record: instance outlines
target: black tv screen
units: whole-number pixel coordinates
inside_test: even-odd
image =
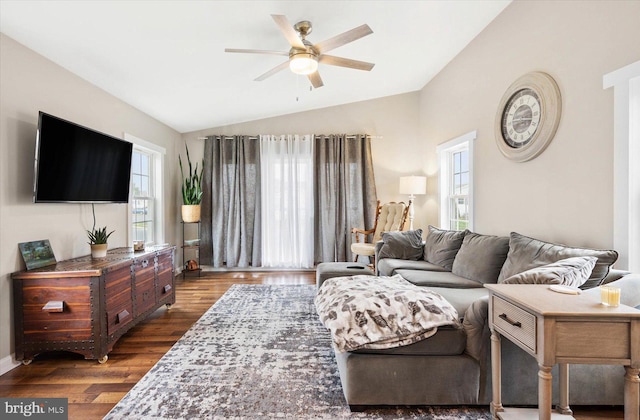
[[[40,111],[36,141],[34,193],[34,202],[115,203],[128,203],[130,180],[132,149],[132,143],[93,130]]]

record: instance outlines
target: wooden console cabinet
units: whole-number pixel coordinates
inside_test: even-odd
[[[96,259],[87,256],[59,262],[55,265],[13,274],[15,349],[16,359],[28,365],[38,354],[49,351],[67,351],[81,354],[87,359],[96,359],[101,363],[105,362],[116,341],[126,332],[161,306],[174,304],[175,246],[149,247],[145,251],[134,252],[132,248],[117,248],[109,251],[106,258]]]

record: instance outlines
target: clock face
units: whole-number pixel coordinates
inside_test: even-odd
[[[540,99],[536,92],[529,88],[524,88],[514,93],[507,102],[503,110],[501,127],[502,137],[507,145],[515,149],[521,148],[529,143],[532,139],[538,128],[541,117],[541,110]]]

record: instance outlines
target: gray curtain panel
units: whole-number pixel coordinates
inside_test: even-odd
[[[315,262],[352,261],[350,246],[352,240],[350,230],[354,227],[369,229],[373,227],[377,202],[370,139],[364,135],[348,136],[343,134],[339,135],[315,135],[315,204]]]
[[[208,136],[205,140],[202,211],[201,263],[218,267],[261,267],[261,218],[259,142],[255,136]]]

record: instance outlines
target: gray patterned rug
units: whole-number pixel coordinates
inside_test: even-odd
[[[258,419],[265,418],[318,419],[490,419],[489,409],[475,408],[405,407],[374,409],[359,413],[351,413],[344,399],[329,334],[319,321],[314,308],[315,285],[233,285],[185,334],[172,348],[108,414],[105,419]]]

